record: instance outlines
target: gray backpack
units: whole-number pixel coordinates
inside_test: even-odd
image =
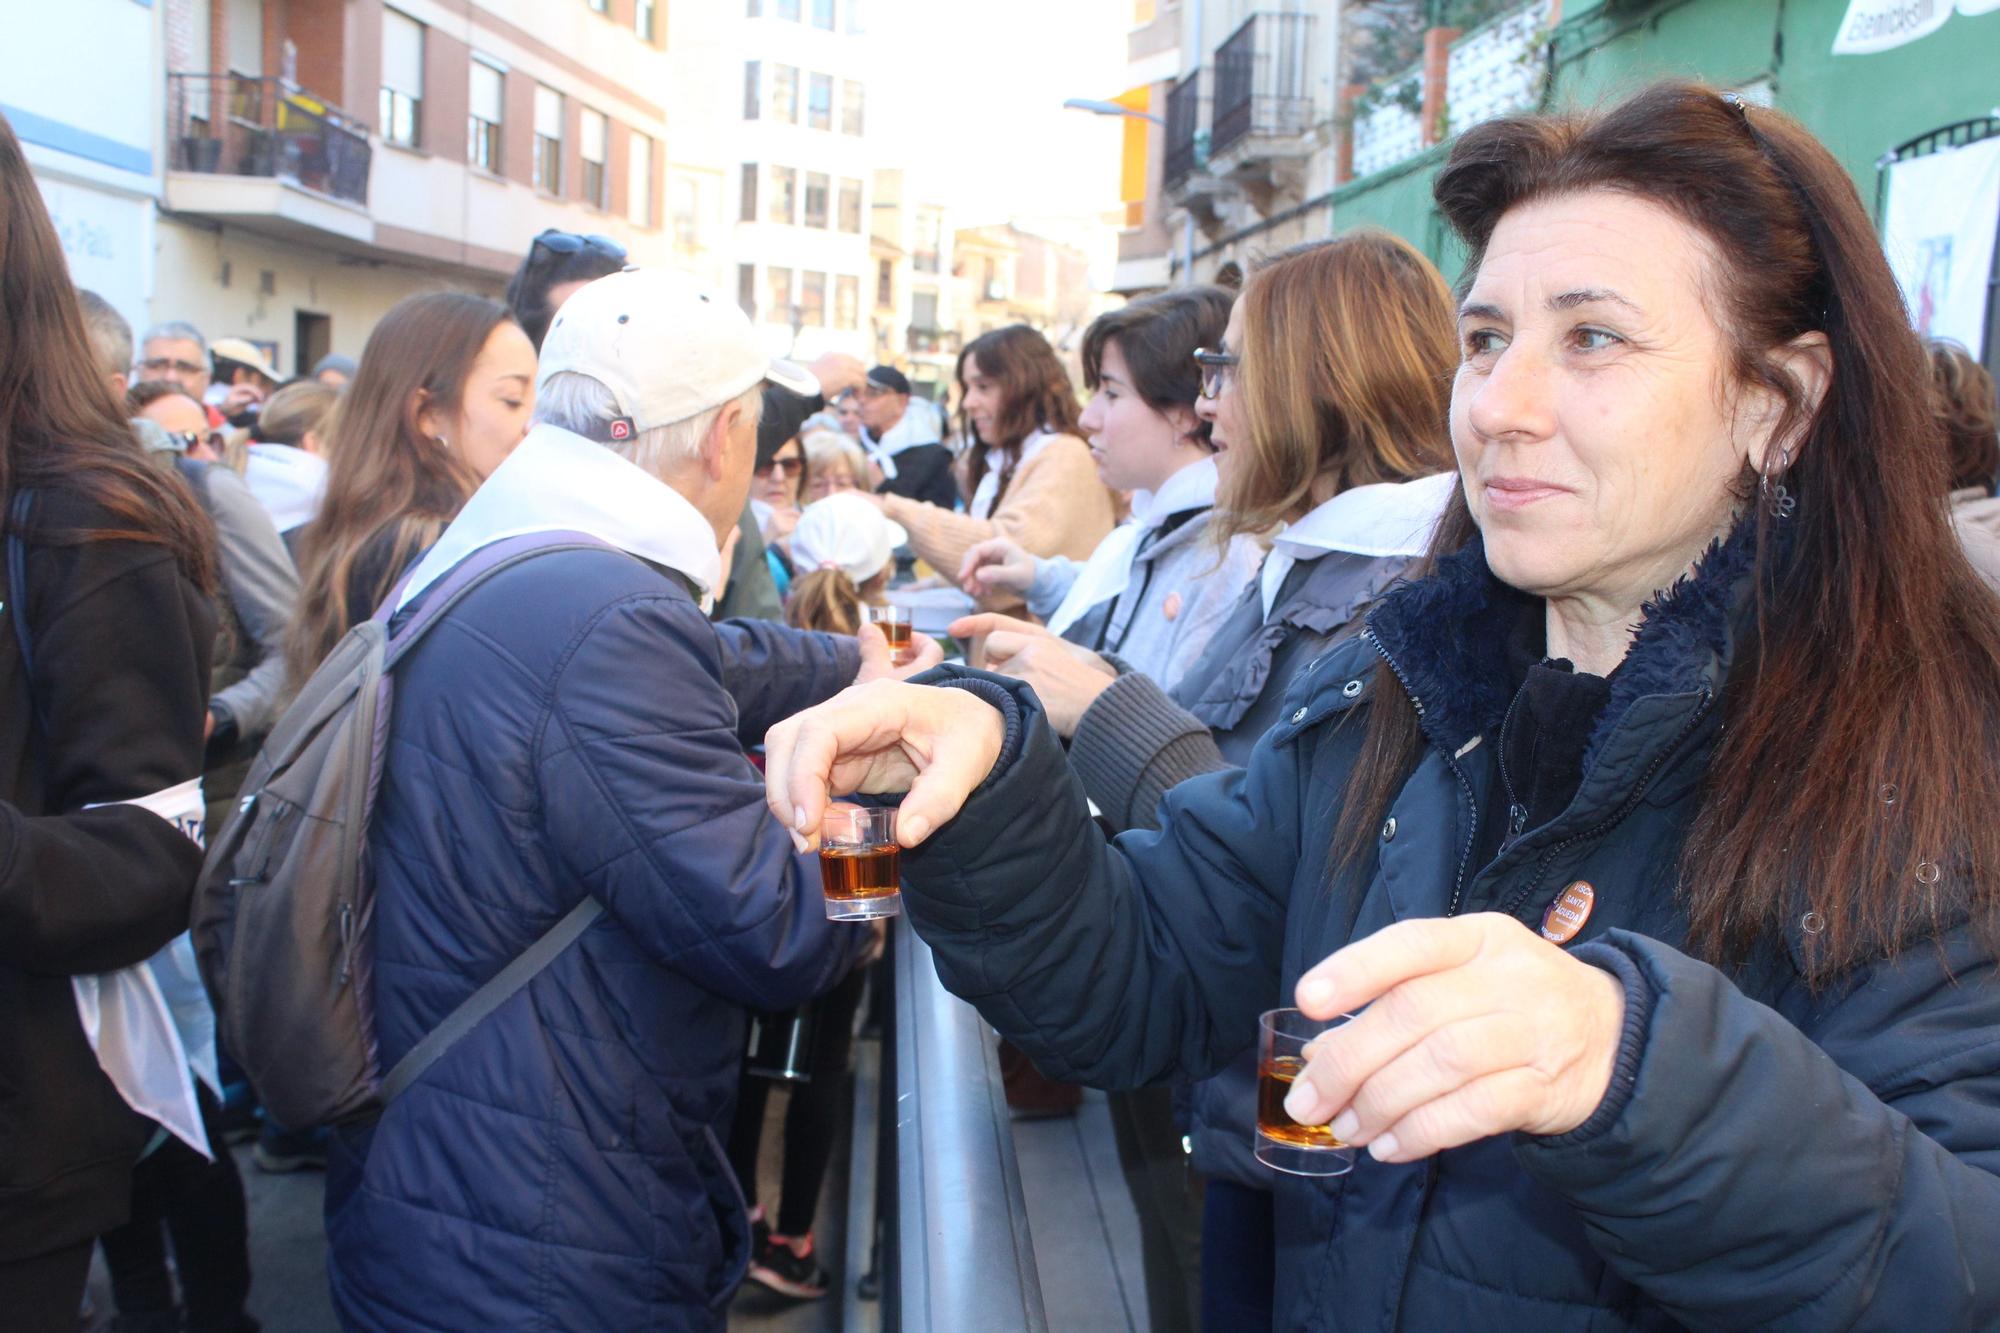
[[[536,555],[562,550],[605,549],[604,543],[579,532],[526,534],[482,547],[450,570],[402,625],[390,631],[401,582],[372,619],[351,629],[311,677],[271,733],[248,773],[235,811],[211,838],[196,891],[192,926],[200,969],[217,1013],[219,1043],[241,1065],[270,1116],[291,1129],[339,1123],[375,1115],[473,1026],[544,968],[600,914],[600,905],[588,897],[520,956],[487,981],[384,1075],[380,1065],[372,1012],[373,878],[367,855],[368,817],[379,786],[391,713],[391,675],[398,662],[466,595],[492,576]]]

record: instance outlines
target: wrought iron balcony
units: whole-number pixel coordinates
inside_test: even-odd
[[[1309,68],[1313,15],[1302,13],[1269,13],[1250,16],[1216,51],[1213,118],[1210,153],[1218,157],[1247,138],[1254,136],[1292,137],[1302,135],[1311,125],[1312,95]]]
[[[1203,165],[1201,138],[1201,71],[1196,69],[1183,78],[1169,91],[1166,102],[1165,148],[1163,166],[1163,183],[1169,191]]]
[[[177,73],[169,74],[169,125],[172,168],[179,171],[281,179],[332,198],[366,206],[371,158],[368,128],[332,105],[280,80],[227,74]]]

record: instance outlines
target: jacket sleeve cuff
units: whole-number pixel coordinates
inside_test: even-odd
[[[1608,972],[1622,985],[1625,1001],[1622,1029],[1610,1083],[1599,1105],[1582,1125],[1563,1134],[1550,1136],[1520,1135],[1525,1144],[1552,1150],[1585,1146],[1608,1130],[1622,1116],[1632,1096],[1653,1015],[1655,991],[1636,960],[1608,938],[1582,945],[1572,951],[1572,957]]]
[[[1025,595],[1026,604],[1036,617],[1047,620],[1059,607],[1078,576],[1079,566],[1063,557],[1047,558],[1038,556],[1034,558],[1034,579]]]
[[[925,677],[922,682],[948,688],[957,688],[973,694],[999,711],[1003,718],[1004,734],[1001,750],[987,776],[975,793],[984,790],[1019,757],[1023,722],[1021,710],[1011,691],[994,677],[969,671],[965,674],[934,680]]]
[[[1148,820],[1160,794],[1180,781],[1218,768],[1220,755],[1205,724],[1175,703],[1149,676],[1135,672],[1122,674],[1095,699],[1080,720],[1069,750],[1070,763],[1093,802],[1121,830]]]

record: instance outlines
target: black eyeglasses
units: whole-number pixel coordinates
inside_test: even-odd
[[[566,255],[587,251],[621,263],[629,257],[626,248],[616,240],[600,234],[578,234],[551,228],[545,230],[535,238],[534,248],[543,249],[555,254]]]
[[[1225,384],[1233,379],[1235,368],[1239,366],[1240,359],[1237,355],[1213,349],[1197,348],[1192,355],[1200,368],[1200,392],[1202,397],[1211,400],[1218,399]]]

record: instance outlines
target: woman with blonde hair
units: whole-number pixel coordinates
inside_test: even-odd
[[[286,650],[293,680],[303,681],[352,625],[369,616],[401,575],[436,539],[483,480],[502,462],[524,435],[533,405],[536,357],[527,336],[504,306],[473,295],[433,292],[405,299],[385,316],[368,339],[358,375],[345,392],[330,441],[330,465],[322,507],[298,545],[302,590],[300,609]]]
[[[937,571],[955,576],[971,546],[996,536],[1009,536],[1034,556],[1064,556],[1084,562],[1118,520],[1119,500],[1099,479],[1087,444],[1079,434],[1079,407],[1068,375],[1047,339],[1024,324],[987,332],[967,345],[958,359],[961,432],[969,444],[965,460],[967,509],[962,513],[894,494],[880,496],[885,513],[909,530],[912,548]],[[1018,594],[1006,594],[1008,603],[1019,604]]]
[[[233,462],[294,553],[301,529],[315,516],[325,488],[328,467],[327,452],[331,423],[342,391],[315,379],[300,379],[279,388],[260,411],[239,459]]]
[[[827,430],[808,430],[802,439],[806,463],[804,494],[807,502],[814,502],[845,491],[869,489],[869,474],[866,456],[860,445],[844,433]]]

